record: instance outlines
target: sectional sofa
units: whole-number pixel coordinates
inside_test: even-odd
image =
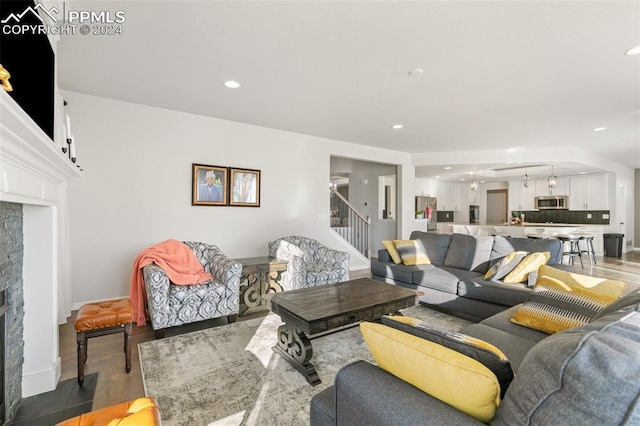
[[[520,305],[509,308],[489,318],[463,328],[459,333],[481,340],[495,346],[506,355],[515,376],[504,392],[493,417],[488,423],[494,426],[601,425],[640,425],[640,291],[637,286],[568,272],[549,266],[541,266],[538,274],[567,283],[582,285],[586,288],[615,284],[622,288],[624,296],[601,310],[585,325],[550,334],[510,322]],[[343,367],[336,375],[334,385],[315,395],[310,404],[311,426],[346,425],[429,425],[440,426],[485,424],[375,365],[365,361],[357,361]],[[466,372],[458,376],[444,379],[473,385]],[[436,381],[443,371],[439,370],[432,376]]]
[[[411,234],[410,239],[420,241],[431,263],[416,265],[395,264],[387,249],[378,251],[378,259],[372,259],[371,266],[372,278],[381,281],[420,291],[420,303],[477,321],[487,318],[525,301],[531,290],[530,283],[510,284],[487,280],[483,278],[488,269],[500,259],[514,251],[537,252],[550,252],[550,257],[547,263],[561,269],[568,267],[561,265],[563,247],[560,241],[553,239],[534,239],[497,236],[475,236],[459,234],[438,234],[415,231]]]

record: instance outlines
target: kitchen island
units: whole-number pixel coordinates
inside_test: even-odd
[[[574,224],[552,223],[532,223],[526,222],[523,224],[514,225],[496,224],[479,225],[473,224],[456,227],[456,232],[466,229],[468,234],[475,235],[501,235],[522,238],[526,237],[531,234],[536,234],[544,237],[551,238],[559,234],[588,234],[594,236],[593,244],[596,255],[602,256],[604,248],[603,234],[611,231],[609,225]],[[581,241],[580,245],[581,249],[587,249]],[[582,260],[588,263],[588,257]]]

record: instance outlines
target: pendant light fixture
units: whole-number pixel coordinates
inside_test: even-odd
[[[522,180],[522,184],[524,188],[528,188],[530,184],[530,180],[527,173],[527,169],[525,169],[525,174]]]
[[[552,167],[551,165],[552,169],[551,175],[548,178],[548,187],[551,192],[555,187],[557,184],[557,178],[554,174],[553,169],[553,164]]]
[[[470,190],[473,191],[477,191],[479,186],[479,184],[477,180],[475,179],[473,179],[470,185]]]

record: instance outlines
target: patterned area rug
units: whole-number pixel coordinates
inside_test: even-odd
[[[332,384],[336,372],[345,364],[360,359],[373,361],[357,326],[311,340],[314,352],[312,361],[323,383],[312,387],[298,371],[270,348],[276,344],[276,328],[282,324],[279,316],[271,314],[263,318],[258,318],[164,339],[139,344],[139,352],[146,395],[157,398],[164,426],[276,425],[309,425],[309,402],[312,397]],[[421,306],[417,306],[403,310],[404,315],[420,318],[434,325],[450,330],[458,330],[471,323],[464,320],[434,311]]]

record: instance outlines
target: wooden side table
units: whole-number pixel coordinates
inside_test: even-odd
[[[278,283],[282,273],[287,270],[288,261],[268,256],[262,256],[260,257],[255,257],[235,259],[243,265],[240,287],[239,316],[242,316],[250,313],[267,309],[267,302],[264,297],[266,295],[281,292],[283,287]]]

